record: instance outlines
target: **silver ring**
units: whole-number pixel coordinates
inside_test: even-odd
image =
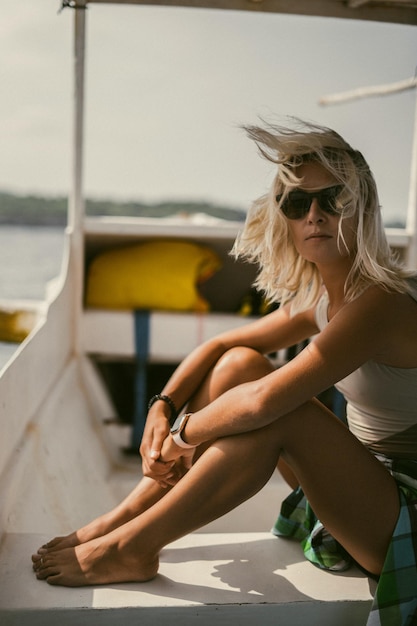
[[[43,557],[41,557],[40,560],[41,566],[45,565],[44,564]]]

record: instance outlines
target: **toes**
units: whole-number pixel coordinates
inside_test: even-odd
[[[57,537],[44,544],[37,550],[37,554],[43,556],[48,553],[53,551],[57,548],[59,549],[60,545],[64,538],[62,537]]]
[[[44,566],[44,564],[43,557],[41,557],[37,555],[33,555],[32,558],[32,566],[35,573],[39,572]]]
[[[34,554],[31,557],[33,563],[36,563],[41,560],[42,556],[38,553]]]
[[[69,586],[73,587],[74,585],[65,580],[65,577],[60,574],[53,574],[55,575],[50,575],[46,580],[46,581],[49,585],[56,586],[60,585]]]
[[[48,561],[48,562],[42,561],[44,562],[40,562],[35,571],[36,578],[40,580],[47,580],[50,576],[55,576],[60,573],[59,567],[56,563]]]
[[[42,551],[40,550],[44,550],[46,551],[52,548],[53,548],[61,542],[61,541],[65,538],[60,536],[54,538],[41,546],[38,552]]]

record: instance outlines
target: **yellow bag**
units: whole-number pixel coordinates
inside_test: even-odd
[[[90,266],[87,279],[86,304],[91,307],[118,309],[147,309],[189,311],[207,311],[210,305],[198,292],[198,285],[212,276],[222,266],[219,257],[210,248],[189,242],[172,240],[157,240],[107,251],[95,257]]]

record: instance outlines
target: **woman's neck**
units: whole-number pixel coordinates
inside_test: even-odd
[[[323,267],[318,268],[329,298],[329,319],[336,314],[338,310],[344,306],[345,302],[345,287],[346,281],[352,266],[350,259],[348,263],[341,263],[336,265]]]

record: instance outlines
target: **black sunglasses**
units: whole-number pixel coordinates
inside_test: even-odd
[[[337,213],[336,208],[336,198],[343,191],[344,185],[336,185],[314,192],[309,192],[299,189],[289,192],[280,207],[285,216],[289,219],[296,220],[303,218],[309,212],[313,199],[317,199],[319,205],[322,210],[330,215],[334,215]],[[275,196],[278,204],[281,201],[283,194]]]

